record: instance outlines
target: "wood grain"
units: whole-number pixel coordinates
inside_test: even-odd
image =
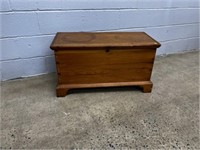
[[[86,84],[95,83],[108,82],[139,81],[145,81],[150,80],[151,73],[153,65],[153,62],[155,54],[155,50],[142,49],[138,50],[125,49],[121,50],[112,50],[112,49],[108,51],[104,50],[87,50],[83,51],[79,50],[65,51],[60,51],[56,52],[56,59],[58,64],[57,69],[59,77],[59,83],[61,84],[66,83],[70,84],[81,83],[88,83]]]
[[[141,86],[144,92],[151,92],[153,84],[150,80],[154,62],[156,50],[160,45],[159,43],[146,34],[142,32],[131,33],[125,32],[94,33],[84,33],[58,33],[54,39],[52,43],[51,47],[55,52],[55,57],[58,77],[57,96],[65,96],[68,90],[72,88],[104,87],[111,86],[132,86],[134,85]]]
[[[127,50],[111,50],[107,52],[106,51],[106,50],[101,49],[103,50],[87,50],[83,51],[79,50],[69,51],[59,51],[55,53],[56,58],[56,62],[60,64],[64,63],[67,64],[88,64],[95,63],[95,65],[102,64],[106,65],[109,64],[121,64],[128,63],[147,62],[153,62],[155,55],[155,49],[149,50],[148,49],[134,50],[129,49]]]
[[[75,48],[79,47],[82,48],[86,47],[86,48],[90,47],[94,47],[98,48],[103,47],[140,47],[156,48],[160,47],[160,43],[155,40],[145,33],[143,32],[95,32],[66,32],[68,33],[62,32],[58,32],[51,45],[52,50],[63,50],[61,49],[67,50],[64,48]]]

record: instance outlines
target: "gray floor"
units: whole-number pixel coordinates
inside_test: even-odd
[[[129,148],[157,149],[159,148],[174,149],[180,148],[187,149],[188,148],[199,149],[199,75],[198,52],[189,52],[191,53],[172,55],[162,58],[157,58],[155,64],[152,77],[154,84],[153,92],[149,94],[142,93],[139,88],[134,87],[116,88],[106,88],[79,90],[72,90],[69,95],[63,98],[55,98],[56,75],[52,74],[21,80],[5,82],[2,84],[1,107],[1,148],[4,149],[59,149],[64,148],[68,149],[77,148],[91,148],[106,149]]]

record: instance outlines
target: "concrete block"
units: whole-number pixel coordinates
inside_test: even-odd
[[[152,1],[146,0],[138,0],[138,8],[142,8],[146,9],[151,8],[160,8],[158,9],[163,8],[198,8],[199,6],[199,0],[150,0]]]
[[[150,0],[152,1],[146,0],[138,0],[138,8],[142,9],[155,8],[161,8],[159,9],[164,8],[170,8],[170,6],[172,2],[172,0],[161,0],[163,1],[157,0]]]
[[[166,19],[169,23],[173,25],[178,24],[194,23],[198,23],[199,21],[199,9],[193,8],[195,9],[177,9],[171,10],[170,9],[169,14]]]
[[[40,57],[42,58],[23,59],[14,60],[8,61],[3,61],[2,64],[2,80],[6,80],[18,78],[31,76],[34,75],[42,74],[47,73],[47,69],[45,61],[45,57]]]
[[[124,28],[139,27],[149,27],[154,26],[167,25],[168,23],[166,19],[164,19],[164,16],[166,16],[168,12],[168,10],[137,10],[133,11],[131,10],[127,10],[125,11],[121,11],[119,16],[120,24],[120,28]]]
[[[2,61],[1,63],[2,79],[3,81],[6,80],[18,78],[25,77],[42,74],[46,73],[55,72],[55,63],[54,56],[49,56],[47,57],[43,57],[26,59],[22,59],[6,61]]]
[[[122,0],[124,1],[118,0],[114,0],[116,1],[110,0],[105,0],[107,1],[103,0],[63,0],[61,1],[62,5],[62,9],[67,9],[65,8],[70,9],[118,9],[122,8],[120,9],[129,8],[137,8],[137,0]]]
[[[192,38],[184,39],[176,40],[165,42],[161,42],[162,46],[158,49],[158,54],[157,52],[158,56],[160,54],[169,54],[181,52],[191,50],[200,49],[199,44],[199,42],[200,38],[198,37],[194,37],[196,38]],[[165,53],[162,53],[163,52]]]
[[[59,9],[60,10],[64,8],[62,5],[62,1],[64,0],[37,0],[37,6],[38,10],[58,10]],[[65,8],[66,10],[70,8],[68,7]],[[66,3],[70,1],[68,0],[66,0]]]
[[[14,59],[18,59],[20,58],[20,54],[18,54],[18,51],[21,50],[17,48],[19,47],[16,47],[15,43],[15,39],[1,39],[0,41],[1,45],[0,49],[1,51],[1,55],[0,60]]]
[[[198,22],[198,9],[192,9],[170,10],[166,9],[168,10],[131,10],[111,11],[107,11],[101,12],[99,11],[91,12],[84,16],[84,22],[85,30],[108,30],[117,29],[132,28],[153,27],[165,26],[181,24],[196,23]]]
[[[2,66],[2,79],[3,81],[6,80],[18,78],[23,76],[24,73],[23,68],[23,64],[21,60],[13,60],[11,61],[4,61],[0,64],[2,64],[1,68]]]
[[[48,73],[49,72],[55,72],[56,70],[55,57],[53,56],[48,56],[46,57],[45,58],[45,65]]]
[[[125,1],[115,0],[116,1],[110,0],[105,1],[103,0],[25,0],[27,1],[21,0],[11,0],[12,8],[14,10],[71,10],[75,9],[79,10],[86,9],[110,9],[129,8],[137,8],[137,0],[123,0]]]
[[[4,39],[0,40],[2,44],[2,56],[1,60],[17,59],[26,58],[32,58],[40,56],[52,55],[53,53],[53,51],[49,48],[54,36],[53,35],[51,36],[40,36],[28,37],[18,38]]]
[[[180,39],[189,38],[198,37],[199,35],[197,31],[198,31],[199,25],[200,24],[186,24],[184,25],[172,26],[166,27],[162,27],[158,29],[160,30],[157,30],[156,35],[155,35],[153,30],[152,30],[148,32],[156,38],[161,40],[159,41],[166,41]],[[159,37],[155,36],[158,35],[159,35]]]
[[[83,13],[83,30],[86,31],[87,31],[110,30],[118,28],[121,28],[121,24],[124,22],[121,22],[120,18],[119,18],[121,11],[113,11],[107,10],[109,11],[88,11]]]
[[[199,8],[199,0],[175,0],[177,1],[172,0],[168,3],[170,3],[170,7],[173,8]]]
[[[175,0],[177,1],[171,0],[161,0],[163,1],[155,0],[150,0],[152,1],[146,0],[123,0],[125,1],[118,0],[112,1],[114,0],[106,0],[108,1],[100,0],[50,0],[25,0],[27,1],[21,0],[10,0],[11,4],[13,10],[71,10],[75,9],[79,10],[86,9],[93,9],[91,10],[98,9],[114,9],[135,8],[145,9],[152,8],[198,8],[198,0]],[[8,0],[4,0],[6,4],[5,4],[7,8],[7,6]]]
[[[142,27],[151,27],[156,26],[173,25],[182,24],[193,23],[197,23],[198,21],[198,9],[181,9],[171,10],[165,9],[167,10],[142,10],[130,11],[132,10],[121,11],[119,17],[120,23],[118,26],[121,28]]]
[[[45,59],[45,57],[42,57],[38,58],[24,59],[20,60],[22,61],[24,65],[23,66],[23,77],[27,77],[29,76],[42,74],[47,73],[47,69]]]
[[[10,5],[8,0],[1,0],[0,3],[0,12],[5,11],[10,11],[11,10]]]
[[[38,0],[10,0],[11,6],[13,10],[37,10],[37,4]]]
[[[140,31],[148,33],[149,35],[158,40],[161,42],[166,41],[181,39],[188,38],[198,37],[199,35],[199,31],[198,33],[199,28],[199,24],[195,23],[197,24],[191,24],[167,26],[156,27],[138,28],[129,29],[119,30],[122,31],[128,32],[133,31]]]
[[[83,19],[82,21],[83,13],[85,12],[66,12],[60,11],[62,12],[55,11],[53,12],[42,12],[38,13],[38,18],[40,26],[41,33],[44,34],[55,34],[56,32],[71,31],[83,31]]]
[[[18,13],[14,12],[16,13],[7,13],[1,14],[2,20],[1,29],[2,27],[2,32],[1,37],[6,37],[21,36],[32,35],[36,35],[40,33],[38,24],[37,17],[36,13],[30,12],[23,13],[19,12]]]

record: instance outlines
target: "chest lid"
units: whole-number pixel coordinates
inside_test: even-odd
[[[66,50],[70,48],[89,48],[96,47],[100,48],[117,47],[135,47],[142,48],[146,47],[157,48],[161,46],[160,43],[155,40],[144,32],[58,32],[55,37],[51,45],[51,49],[56,50],[64,49]]]

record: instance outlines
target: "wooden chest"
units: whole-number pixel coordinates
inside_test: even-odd
[[[51,49],[54,50],[57,70],[58,80],[58,84],[56,90],[58,97],[65,96],[69,89],[80,88],[105,87],[120,86],[139,86],[143,88],[143,92],[151,92],[152,86],[153,85],[150,80],[155,56],[156,48],[160,47],[159,43],[145,33],[143,32],[101,32],[97,33],[87,32],[67,32],[65,33],[57,33],[51,45]]]

